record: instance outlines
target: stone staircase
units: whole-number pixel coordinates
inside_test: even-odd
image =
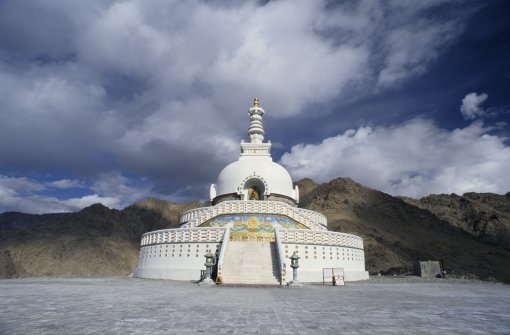
[[[280,285],[280,274],[277,248],[275,242],[259,242],[237,241],[229,241],[225,255],[225,259],[223,263],[223,269],[222,273],[223,283],[228,284],[250,284],[273,285]]]

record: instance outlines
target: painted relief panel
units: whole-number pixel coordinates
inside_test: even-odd
[[[254,214],[252,215],[221,215],[210,220],[201,225],[201,227],[223,227],[230,224],[231,240],[260,241],[274,241],[274,227],[286,229],[307,229],[307,227],[285,216],[273,215],[266,215]]]

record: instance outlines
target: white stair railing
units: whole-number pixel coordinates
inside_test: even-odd
[[[223,235],[223,236],[220,253],[218,258],[217,267],[217,276],[221,284],[223,281],[223,272],[222,274],[224,260],[226,252],[230,238],[230,226],[227,226]]]
[[[275,239],[278,252],[279,259],[280,277],[280,285],[283,286],[287,283],[285,283],[286,273],[286,263],[283,248],[280,238],[279,230],[276,226],[274,229],[275,235]]]

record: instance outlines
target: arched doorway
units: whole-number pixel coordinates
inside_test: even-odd
[[[244,189],[245,199],[250,200],[264,200],[264,196],[265,188],[264,182],[262,180],[255,178],[253,178],[246,181],[243,188]]]

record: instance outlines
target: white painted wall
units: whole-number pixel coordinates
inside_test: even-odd
[[[296,251],[299,257],[298,280],[304,282],[323,282],[323,268],[343,268],[345,275],[345,281],[355,281],[368,279],[368,273],[365,269],[364,251],[360,249],[345,247],[302,244],[290,244],[282,243],[287,266],[286,280],[288,282],[292,281],[292,272],[290,256]]]
[[[189,280],[200,280],[200,270],[205,270],[205,259],[204,255],[210,250],[212,253],[219,252],[222,243],[190,243],[187,242],[183,243],[165,243],[147,246],[142,247],[140,251],[139,264],[133,275],[135,277],[158,279]]]
[[[200,271],[205,269],[205,253],[210,250],[219,254],[221,243],[165,243],[141,247],[139,265],[134,273],[135,277],[158,279],[189,280],[198,280],[200,276]],[[365,269],[364,251],[359,249],[344,247],[300,244],[288,244],[282,243],[287,265],[286,282],[292,281],[292,271],[290,257],[296,249],[300,257],[298,273],[298,280],[305,282],[322,282],[322,268],[344,268],[346,282],[368,279],[368,273]]]

